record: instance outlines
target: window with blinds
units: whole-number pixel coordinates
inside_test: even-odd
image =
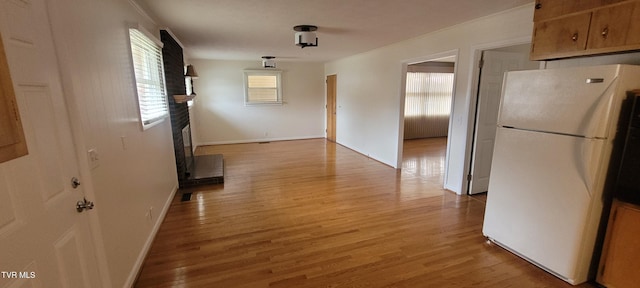
[[[143,129],[147,129],[160,122],[169,115],[169,111],[167,101],[162,54],[162,44],[151,36],[145,35],[149,32],[134,28],[129,29],[132,56],[135,74],[136,90],[141,120]]]
[[[407,72],[405,100],[404,131],[404,135],[405,139],[411,139],[431,137],[447,137],[453,92],[454,82],[454,73],[439,73]]]
[[[281,77],[281,71],[275,71],[271,70],[269,71],[258,70],[254,71],[245,71],[244,75],[245,91],[245,105],[270,104],[282,104]]]

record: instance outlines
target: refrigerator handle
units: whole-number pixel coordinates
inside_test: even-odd
[[[595,119],[609,119],[616,93],[615,88],[617,87],[618,77],[616,76],[611,81],[607,87],[603,91],[598,98],[589,109],[589,113],[585,114],[585,118],[581,119],[580,128],[585,131],[598,131],[599,125],[608,125],[608,121],[595,121]],[[605,126],[604,135],[590,134],[592,133],[587,132],[586,137],[606,137],[608,128]],[[591,78],[586,80],[588,84],[593,83],[598,83]],[[601,115],[601,117],[594,117],[594,115]],[[592,83],[588,81],[592,79]],[[596,125],[597,127],[591,127]]]
[[[592,173],[591,169],[593,161],[593,149],[595,140],[591,139],[584,139],[587,141],[578,141],[581,142],[579,152],[580,150],[579,157],[578,166],[579,173],[585,185],[586,189],[590,196],[592,196],[593,180]]]

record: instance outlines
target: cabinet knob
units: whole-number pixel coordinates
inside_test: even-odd
[[[542,8],[542,4],[538,2],[538,3],[535,4],[535,9],[539,10],[540,9]]]
[[[572,40],[572,41],[576,42],[578,39],[578,33],[574,33],[571,38]]]
[[[601,35],[605,40],[607,38],[609,30],[608,31],[608,27],[606,27],[602,30]]]

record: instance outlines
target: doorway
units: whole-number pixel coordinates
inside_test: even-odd
[[[455,62],[449,61],[429,61],[407,65],[405,97],[404,128],[404,140],[440,137],[447,137],[453,93],[453,86]]]
[[[539,63],[529,60],[530,43],[485,50],[481,51],[480,67],[476,97],[476,103],[471,161],[470,160],[467,194],[472,195],[487,192],[488,188],[498,115],[504,73],[510,71],[539,69]]]
[[[441,151],[438,157],[427,157],[428,161],[403,161],[402,166],[403,171],[422,171],[418,174],[429,172],[426,179],[432,179],[444,186],[444,173],[447,159],[446,153],[448,142],[449,127],[454,91],[454,77],[456,56],[452,55],[433,59],[408,63],[405,75],[404,99],[402,123],[402,135],[401,139],[402,155],[418,154],[430,151]]]

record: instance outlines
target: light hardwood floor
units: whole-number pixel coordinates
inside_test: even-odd
[[[459,196],[442,188],[446,138],[406,141],[403,168],[399,171],[334,143],[319,139],[267,143],[210,146],[198,148],[197,154],[222,153],[225,159],[225,184],[189,189],[193,194],[192,201],[182,202],[177,193],[146,260],[135,287],[573,287],[521,259],[486,241],[481,232],[485,197]],[[595,287],[589,283],[578,287]]]

